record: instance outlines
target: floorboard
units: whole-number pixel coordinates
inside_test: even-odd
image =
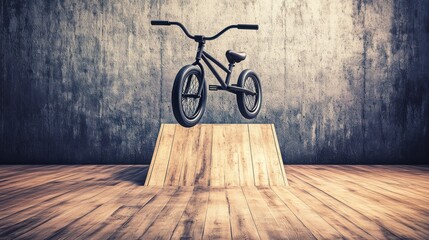
[[[207,209],[208,203],[209,191],[209,187],[195,187],[192,195],[174,231],[172,235],[172,239],[201,239],[203,235]]]
[[[209,199],[207,209],[205,222],[204,226],[203,239],[231,239],[231,231],[229,215],[229,207],[228,202],[226,197],[226,193],[224,188],[211,188],[209,194]]]
[[[232,239],[260,239],[259,235],[254,222],[253,217],[249,208],[245,197],[241,188],[230,188],[226,190],[227,194],[227,197],[230,209],[229,217],[230,219],[231,225]]]
[[[238,186],[246,176],[241,174],[237,179],[229,176],[230,187],[190,186],[144,186],[145,179],[150,171],[149,166],[13,166],[0,166],[0,239],[153,239],[215,239],[336,239],[340,238],[355,239],[427,239],[429,233],[429,166],[402,166],[326,165],[322,166],[308,165],[285,166],[285,171],[288,175],[289,186]],[[197,133],[203,145],[212,140],[206,136],[213,130],[209,128]],[[235,168],[243,160],[239,158],[227,164],[229,168]],[[174,141],[174,129],[169,128],[170,136],[159,141]],[[195,173],[208,170],[200,168],[202,164],[197,162]],[[181,176],[191,176],[188,171],[177,170]],[[178,178],[185,185],[193,183],[183,178]],[[211,179],[199,178],[201,182],[206,183]],[[212,161],[207,155],[204,160]]]

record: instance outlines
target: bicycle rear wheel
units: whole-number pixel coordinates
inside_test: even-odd
[[[250,94],[242,93],[237,93],[237,102],[240,112],[242,116],[248,119],[252,119],[256,117],[261,109],[262,97],[262,90],[259,78],[254,71],[247,69],[242,72],[239,77],[237,85],[241,87],[251,91],[255,93],[254,95]]]
[[[203,115],[205,110],[206,100],[207,96],[207,92],[206,85],[204,80],[200,69],[196,66],[191,65],[187,65],[182,68],[178,73],[174,82],[172,93],[172,106],[174,115],[178,123],[185,127],[190,127],[194,126],[199,122]],[[201,94],[198,94],[198,91],[202,83],[202,89]]]

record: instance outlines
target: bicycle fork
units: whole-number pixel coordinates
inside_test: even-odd
[[[202,78],[202,82],[199,86],[198,92],[197,94],[198,98],[200,98],[202,93],[203,88],[205,84],[205,74],[203,66],[200,62],[200,60],[201,60],[204,48],[204,41],[199,41],[198,44],[197,55],[196,53],[195,62],[191,65],[198,65],[198,66],[201,70]],[[190,86],[187,86],[187,90],[189,87]],[[187,85],[189,85],[189,80],[188,83]]]

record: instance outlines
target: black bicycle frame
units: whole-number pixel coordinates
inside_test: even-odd
[[[217,88],[215,90],[225,90],[235,94],[240,93],[244,93],[252,95],[255,95],[256,93],[241,87],[230,85],[230,79],[234,65],[233,63],[230,63],[228,68],[226,67],[216,59],[204,50],[204,43],[199,42],[198,48],[196,56],[196,60],[193,65],[198,65],[202,72],[203,77],[203,81],[205,81],[204,68],[200,62],[201,58],[219,82],[220,86],[212,86]],[[221,77],[211,63],[212,62],[220,68],[227,74],[225,80]],[[201,96],[201,94],[204,84],[201,84],[198,91],[198,96]]]
[[[216,78],[220,84],[220,86],[212,85],[209,89],[218,90],[225,90],[236,94],[239,93],[244,93],[252,95],[256,95],[256,93],[251,91],[234,85],[230,85],[230,79],[232,71],[234,64],[230,63],[228,68],[223,65],[217,60],[208,53],[204,51],[204,45],[206,41],[213,40],[219,37],[225,32],[230,29],[234,28],[248,30],[258,30],[259,26],[255,24],[241,24],[231,25],[226,27],[214,36],[208,37],[201,35],[194,35],[190,34],[188,30],[179,22],[173,22],[162,20],[152,20],[150,24],[155,25],[167,26],[174,25],[178,26],[182,29],[186,36],[192,39],[198,43],[198,48],[196,56],[196,60],[192,65],[198,65],[202,72],[203,81],[205,81],[203,65],[199,62],[202,59]],[[222,69],[227,75],[225,81],[219,76],[219,74],[211,64],[210,61],[214,63]],[[200,84],[198,95],[193,94],[188,97],[200,97],[202,92],[203,86],[206,84]],[[189,88],[188,84],[185,88]]]

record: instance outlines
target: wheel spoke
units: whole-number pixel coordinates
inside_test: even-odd
[[[248,110],[253,111],[257,103],[257,95],[248,94],[244,94],[244,101],[245,105]],[[245,89],[246,89],[257,94],[258,94],[257,92],[255,80],[251,77],[247,77],[249,78],[246,78],[244,84],[243,84]]]
[[[189,118],[193,118],[196,113],[197,113],[200,101],[200,98],[197,98],[188,96],[184,96],[184,94],[189,95],[195,95],[198,93],[199,85],[199,81],[198,77],[194,74],[193,74],[186,78],[186,79],[183,84],[181,99],[182,108],[185,115]]]

